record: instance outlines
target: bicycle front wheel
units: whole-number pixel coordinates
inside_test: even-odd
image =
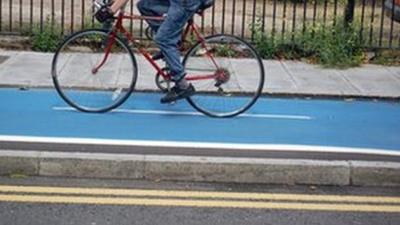
[[[186,79],[190,81],[195,88],[197,94],[187,99],[189,103],[200,112],[212,117],[232,117],[241,114],[250,108],[261,94],[264,83],[264,68],[261,59],[252,46],[245,41],[235,36],[227,35],[215,35],[210,36],[199,42],[189,50],[185,57],[183,62],[187,74]]]
[[[56,52],[53,59],[52,68],[52,78],[57,91],[64,100],[71,106],[81,111],[88,112],[105,112],[115,108],[122,104],[129,96],[133,90],[137,79],[137,65],[134,55],[125,41],[117,36],[98,29],[91,29],[78,32],[65,39]]]

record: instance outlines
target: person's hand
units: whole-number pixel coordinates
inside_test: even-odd
[[[103,23],[107,21],[108,20],[114,19],[114,14],[110,8],[110,7],[106,6],[102,6],[94,15],[97,20],[101,23]]]

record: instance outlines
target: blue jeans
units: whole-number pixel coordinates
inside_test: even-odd
[[[137,7],[140,13],[145,16],[161,16],[167,13],[170,5],[169,0],[139,0],[141,1],[137,2]],[[161,21],[153,20],[146,20],[148,24],[149,24],[153,31],[157,32],[157,31],[160,26],[162,22]]]
[[[193,16],[200,6],[203,0],[169,0],[170,4],[166,19],[162,23],[158,30],[156,35],[154,39],[163,53],[166,62],[170,70],[171,75],[173,80],[177,81],[183,78],[185,73],[180,57],[180,52],[178,48],[178,42],[180,41],[183,28],[189,19]]]

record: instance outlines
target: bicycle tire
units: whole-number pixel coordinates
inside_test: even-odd
[[[85,112],[103,113],[118,107],[126,101],[133,91],[136,83],[138,71],[136,59],[130,48],[125,41],[118,36],[114,36],[115,40],[110,47],[110,53],[105,61],[104,66],[112,66],[112,63],[119,62],[118,74],[108,71],[103,72],[103,67],[98,72],[93,72],[93,64],[90,69],[82,65],[85,62],[92,62],[92,59],[98,60],[104,53],[105,43],[110,41],[110,33],[101,29],[87,29],[72,34],[66,38],[59,46],[54,55],[52,63],[52,79],[55,87],[58,93],[65,102],[72,107],[80,111]],[[95,84],[89,83],[92,81],[99,82]],[[125,84],[121,80],[129,80]],[[121,71],[126,71],[126,75],[121,73]],[[73,71],[79,71],[74,74]],[[68,64],[71,60],[71,65]],[[79,73],[79,78],[76,74]],[[66,58],[65,62],[62,60]]]
[[[187,78],[195,88],[197,93],[187,99],[190,105],[200,112],[210,117],[227,118],[236,116],[248,110],[257,100],[262,92],[265,76],[264,67],[261,58],[253,47],[246,41],[236,36],[223,34],[218,34],[205,37],[203,41],[198,42],[188,51],[183,60],[183,64],[187,73]],[[208,60],[211,66],[204,66],[202,70],[220,70],[223,74],[227,74],[226,79],[218,80],[218,79],[207,81],[199,80],[201,81],[191,80],[189,73],[196,70],[201,71],[201,68],[195,69],[191,67],[200,67],[201,62],[197,61],[207,61],[207,56],[205,52],[212,52],[214,60],[219,62],[212,62],[212,60]],[[251,80],[247,81],[241,77],[237,78],[237,71],[244,71],[238,64],[245,61],[250,71],[254,71],[251,77],[247,74]],[[229,85],[233,86],[234,76],[237,82],[247,83],[251,82],[252,84],[242,90],[241,86],[245,84],[238,84],[229,90]],[[229,66],[217,66],[220,68],[211,68],[217,64],[227,63],[224,61],[230,61],[231,58],[233,63],[229,62],[233,69],[225,68]],[[200,83],[209,82],[210,91],[200,85]],[[222,48],[225,53],[218,53],[218,48]],[[225,44],[229,48],[223,49]],[[251,58],[244,58],[251,54]],[[207,49],[201,50],[205,45]],[[226,88],[221,93],[220,89]],[[244,53],[240,52],[242,48]]]

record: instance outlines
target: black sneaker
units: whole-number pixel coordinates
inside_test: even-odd
[[[157,52],[152,55],[152,59],[156,61],[164,58],[164,56],[162,52],[160,51],[161,52]]]
[[[195,89],[190,83],[189,86],[187,88],[183,89],[176,85],[163,97],[160,100],[162,104],[169,103],[173,102],[177,100],[189,97],[195,94]]]

